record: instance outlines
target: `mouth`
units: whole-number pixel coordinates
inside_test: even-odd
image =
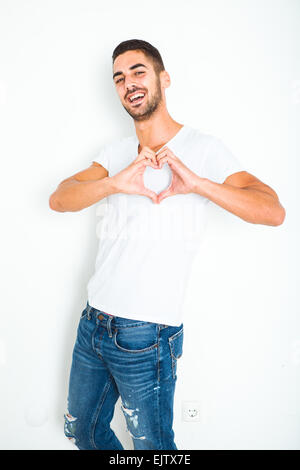
[[[141,104],[143,102],[146,95],[146,93],[142,92],[138,92],[136,93],[131,95],[128,99],[129,103],[134,106]]]

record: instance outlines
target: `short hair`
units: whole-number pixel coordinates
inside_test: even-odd
[[[112,57],[114,63],[115,59],[121,54],[127,51],[132,50],[140,50],[144,53],[146,57],[152,61],[153,67],[157,76],[160,72],[165,70],[164,64],[161,56],[158,50],[147,41],[135,39],[130,39],[132,40],[127,40],[122,42],[114,49]]]

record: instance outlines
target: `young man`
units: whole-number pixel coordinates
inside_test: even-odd
[[[135,449],[177,449],[172,428],[177,362],[182,355],[183,341],[182,305],[189,272],[203,233],[207,204],[210,200],[248,222],[276,226],[282,224],[286,214],[274,190],[246,171],[221,140],[175,121],[167,111],[165,91],[170,85],[170,77],[156,48],[143,40],[128,40],[118,45],[113,53],[113,82],[123,107],[134,120],[136,134],[104,146],[90,167],[62,181],[50,198],[50,207],[58,212],[78,211],[106,198],[108,204],[104,219],[94,274],[87,285],[88,300],[79,322],[71,369],[68,400],[68,411],[65,415],[65,434],[80,449],[124,449],[110,426],[116,401],[121,396],[122,408]]]

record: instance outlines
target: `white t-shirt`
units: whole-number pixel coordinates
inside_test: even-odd
[[[117,193],[102,199],[98,204],[105,209],[100,225],[97,229],[99,244],[94,273],[87,286],[89,304],[95,308],[112,315],[137,320],[179,326],[183,321],[183,309],[184,297],[192,264],[204,234],[208,199],[195,193],[174,195],[163,199],[159,205],[146,196],[131,194]],[[246,171],[244,167],[219,138],[201,132],[185,124],[170,141],[165,144],[189,169],[200,176],[222,184],[228,176],[238,171]],[[139,142],[137,136],[133,135],[103,146],[95,160],[108,170],[109,176],[113,176],[129,165],[137,157]],[[144,185],[159,194],[171,182],[171,170],[167,162],[160,170],[147,166],[144,175]]]

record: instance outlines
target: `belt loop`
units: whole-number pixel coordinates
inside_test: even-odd
[[[109,317],[107,321],[107,326],[108,334],[110,338],[112,337],[111,324],[111,322],[113,318],[113,316],[109,316]]]
[[[91,313],[90,313],[92,308],[88,303],[87,308],[87,317],[89,321],[91,318]]]

